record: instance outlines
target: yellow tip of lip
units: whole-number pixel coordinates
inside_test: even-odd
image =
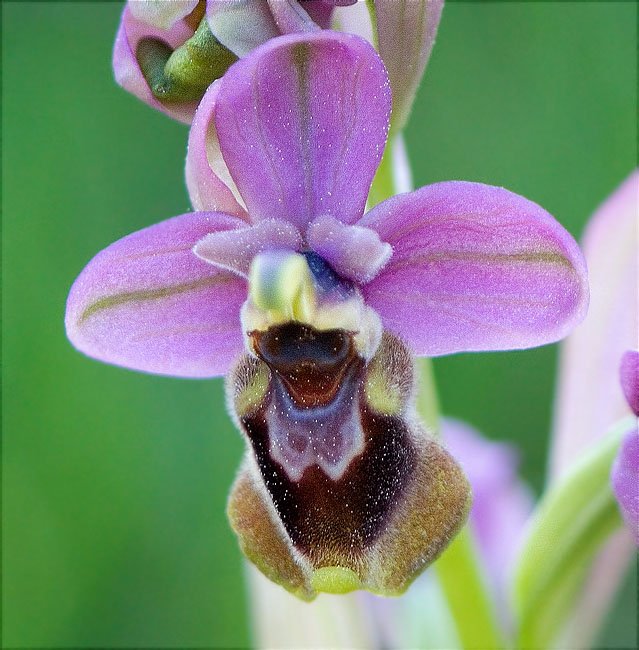
[[[332,567],[322,567],[313,571],[311,578],[311,586],[315,591],[333,594],[345,594],[362,588],[361,581],[355,572],[348,568],[337,566]]]

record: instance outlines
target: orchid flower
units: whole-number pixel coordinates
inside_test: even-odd
[[[455,460],[420,424],[415,411],[414,356],[537,346],[562,338],[585,314],[588,293],[584,260],[573,238],[540,206],[504,189],[470,182],[442,182],[391,198],[364,214],[367,195],[388,134],[391,99],[389,79],[383,63],[369,43],[353,35],[322,31],[274,38],[234,64],[205,94],[192,124],[186,173],[197,210],[127,236],[96,255],[73,284],[67,304],[66,326],[69,338],[79,350],[99,360],[147,372],[186,377],[227,376],[228,407],[247,443],[247,452],[230,497],[229,516],[244,552],[267,576],[306,600],[320,591],[340,593],[360,588],[386,595],[399,594],[440,553],[465,521],[470,503],[467,481]]]
[[[370,7],[362,0],[211,0],[128,0],[123,12],[113,53],[113,66],[117,82],[141,100],[183,122],[190,123],[198,103],[210,83],[221,77],[235,60],[272,38],[289,33],[311,33],[330,27],[362,36],[377,46],[389,73],[393,94],[393,125],[400,129],[405,123],[434,42],[443,6],[443,0],[375,0]]]
[[[623,440],[612,470],[612,482],[614,491],[624,518],[636,541],[639,546],[639,430],[635,420],[635,426],[628,431]],[[639,351],[628,351],[623,355],[620,370],[622,387],[627,401],[635,416],[639,418]]]

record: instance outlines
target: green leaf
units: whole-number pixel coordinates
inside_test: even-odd
[[[610,484],[610,472],[622,435],[630,426],[627,419],[620,423],[544,495],[535,513],[522,546],[514,577],[514,606],[518,621],[518,648],[550,648],[572,610],[593,558],[602,544],[614,530],[623,525]]]

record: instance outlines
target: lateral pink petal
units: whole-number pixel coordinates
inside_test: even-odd
[[[220,80],[213,82],[204,95],[196,111],[189,134],[185,172],[186,185],[193,208],[198,211],[217,211],[234,215],[248,221],[248,216],[240,203],[241,199],[220,152],[219,143],[213,120],[215,105],[220,83]]]
[[[358,283],[368,282],[376,276],[391,257],[392,249],[390,245],[381,241],[378,234],[373,230],[356,225],[347,225],[330,216],[324,216],[316,219],[311,223],[307,231],[307,239],[309,246],[325,260],[340,276]]]
[[[585,315],[588,299],[585,262],[573,238],[544,210],[536,204],[504,189],[471,182],[444,182],[424,187],[414,192],[394,197],[376,207],[359,224],[376,230],[382,240],[392,244],[394,256],[375,279],[363,288],[365,299],[379,313],[386,328],[404,338],[417,354],[433,356],[465,351],[520,349],[556,341],[566,335]]]
[[[318,215],[331,215],[346,223],[353,223],[362,215],[371,181],[382,154],[387,133],[390,104],[390,94],[387,76],[381,61],[371,46],[358,37],[326,31],[316,33],[290,35],[274,39],[231,67],[222,80],[215,111],[215,122],[222,153],[253,221],[271,218],[286,219],[302,230]]]
[[[156,99],[142,73],[135,54],[139,41],[144,38],[156,38],[175,48],[181,45],[193,35],[193,30],[182,20],[177,22],[168,30],[158,29],[136,19],[131,12],[129,6],[125,6],[114,45],[112,63],[116,82],[128,91],[149,105],[184,123],[190,124],[198,102],[191,102],[183,104],[163,104]]]
[[[298,231],[288,222],[277,220],[265,220],[253,226],[244,225],[241,229],[220,231],[208,234],[196,244],[193,250],[198,257],[209,263],[243,276],[248,277],[252,260],[257,254],[270,250],[289,250],[296,251],[302,249],[302,239]]]
[[[443,6],[445,0],[374,0],[379,47],[379,51],[389,73],[393,94],[393,126],[401,129],[407,121],[415,95],[434,44]]]
[[[239,277],[200,260],[192,251],[194,244],[209,233],[238,228],[245,223],[233,217],[212,213],[190,213],[163,222],[132,234],[116,242],[97,255],[85,268],[72,286],[67,303],[66,320],[67,335],[76,348],[87,355],[108,363],[146,372],[186,377],[209,377],[225,374],[232,360],[243,350],[239,311],[246,296],[246,283]]]

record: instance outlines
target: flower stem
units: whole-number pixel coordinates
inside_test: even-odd
[[[485,650],[503,648],[505,645],[495,617],[494,608],[485,586],[479,568],[471,530],[467,525],[451,543],[434,566],[454,620],[462,649],[481,649]]]
[[[419,389],[417,400],[417,408],[423,422],[431,433],[438,436],[440,432],[439,415],[439,405],[432,361],[430,358],[419,358],[418,365],[420,374]]]
[[[472,532],[469,526],[465,526],[434,565],[447,604],[454,621],[462,648],[466,650],[471,648],[496,649],[505,647],[500,628],[496,619],[492,600],[488,592],[480,569]],[[420,377],[420,389],[418,397],[418,411],[423,421],[430,431],[439,432],[439,414],[437,393],[431,359],[419,359]]]
[[[390,134],[386,147],[379,166],[374,177],[369,193],[367,209],[371,209],[376,205],[396,194],[395,181],[393,171],[393,149],[395,146],[394,137]]]

